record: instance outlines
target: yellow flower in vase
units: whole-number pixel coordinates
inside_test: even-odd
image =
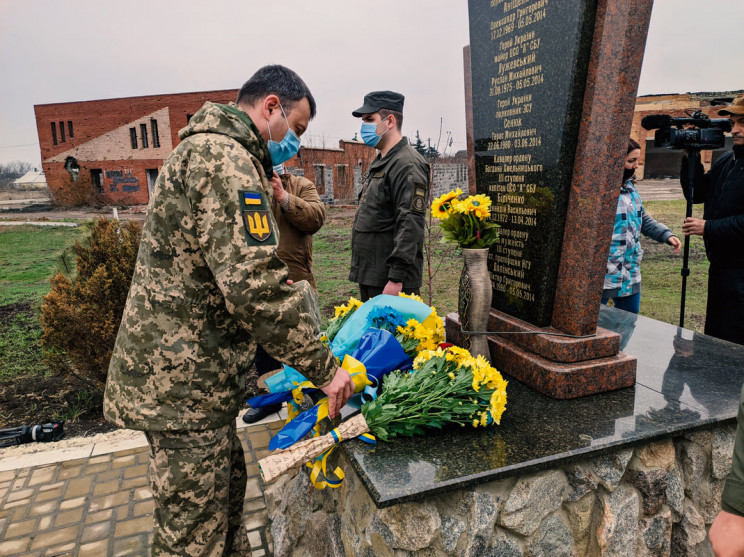
[[[433,200],[431,208],[433,216],[440,219],[446,218],[453,210],[453,203],[462,193],[462,189],[458,188],[455,190],[447,193]]]

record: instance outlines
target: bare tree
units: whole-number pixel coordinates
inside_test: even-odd
[[[433,181],[433,164],[437,158],[442,134],[442,126],[443,120],[440,116],[440,128],[436,146],[427,150],[428,156],[424,156],[429,164],[429,187],[427,203],[429,207],[425,225],[424,248],[424,255],[426,270],[426,282],[428,289],[428,305],[432,306],[433,293],[435,282],[435,278],[445,260],[451,259],[456,249],[456,244],[442,244],[442,232],[437,222],[435,222],[431,212],[431,206],[433,199],[434,186]],[[439,253],[434,252],[437,245],[441,246]]]
[[[34,167],[31,163],[20,161],[14,161],[4,164],[0,164],[0,187],[6,189],[10,187],[13,181],[21,177]]]

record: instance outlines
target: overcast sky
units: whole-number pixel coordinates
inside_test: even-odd
[[[419,129],[422,137],[436,143],[442,121],[441,151],[448,131],[454,141],[449,150],[465,149],[465,124],[462,49],[469,42],[467,0],[132,0],[117,2],[96,0],[0,0],[0,163],[18,160],[40,163],[33,105],[143,95],[237,88],[260,66],[279,62],[297,71],[308,83],[318,103],[318,114],[303,139],[303,144],[337,146],[339,138],[351,139],[361,123],[349,113],[360,105],[365,92],[380,89],[394,89],[406,94],[404,133],[412,138]],[[744,88],[741,70],[743,2],[739,0],[655,0],[638,94],[733,90]]]

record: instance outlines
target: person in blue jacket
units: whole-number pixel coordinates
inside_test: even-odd
[[[667,227],[646,214],[639,194],[635,187],[633,179],[640,155],[640,145],[634,140],[630,138],[625,162],[625,168],[618,203],[603,290],[602,304],[606,304],[612,299],[616,308],[638,314],[640,307],[641,283],[641,272],[640,268],[643,252],[640,242],[641,233],[657,242],[666,243],[673,247],[676,255],[679,251],[682,242]]]

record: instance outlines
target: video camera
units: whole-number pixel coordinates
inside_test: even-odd
[[[726,118],[716,119],[711,119],[701,111],[691,113],[687,110],[688,118],[672,117],[664,114],[645,116],[640,123],[644,129],[649,130],[656,129],[654,143],[655,147],[667,147],[673,149],[702,150],[710,150],[722,148],[725,143],[724,133],[731,130],[730,120]],[[683,129],[689,125],[693,126],[698,129]]]
[[[58,441],[64,436],[63,421],[53,421],[42,425],[24,426],[4,429],[0,429],[0,448],[5,447],[18,445],[35,441],[38,442],[47,442]]]

